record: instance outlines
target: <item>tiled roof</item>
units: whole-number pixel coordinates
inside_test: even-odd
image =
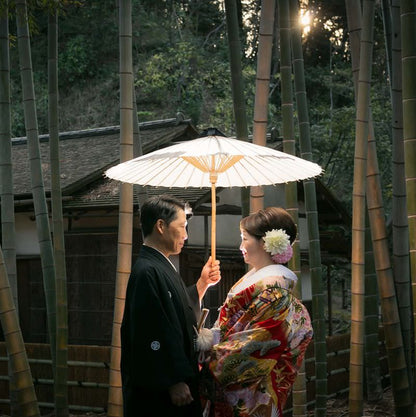
[[[69,195],[86,186],[93,181],[102,177],[104,171],[110,166],[119,162],[119,138],[120,130],[118,125],[113,127],[99,128],[73,132],[65,132],[60,134],[60,152],[61,186],[63,195]],[[140,135],[144,154],[171,144],[175,141],[193,139],[198,136],[198,132],[189,121],[171,119],[140,124]],[[12,151],[13,171],[14,193],[17,198],[31,198],[31,180],[27,141],[26,138],[13,138],[12,143]],[[39,139],[45,192],[49,192],[51,187],[50,176],[49,135],[40,135]]]
[[[111,166],[119,163],[119,126],[60,133],[61,185],[64,197],[63,202],[64,210],[81,209],[103,207],[117,207],[119,203],[119,182],[104,178],[104,171]],[[198,132],[189,121],[174,119],[140,123],[140,133],[144,154],[175,143],[174,142],[193,139],[198,136]],[[22,205],[33,204],[32,198],[30,176],[26,138],[14,138],[12,142],[13,171],[14,191],[16,199]],[[343,205],[339,203],[318,177],[316,181],[317,197],[321,222],[326,219],[330,223],[336,223],[340,221],[350,224],[350,218]],[[198,208],[201,204],[210,202],[210,189],[206,188],[178,188],[146,187],[149,196],[157,194],[169,194],[180,198],[190,203],[194,209]],[[40,144],[45,190],[48,195],[50,191],[49,135],[40,135]],[[279,149],[282,142],[269,143],[270,147]],[[299,182],[299,198],[303,199],[302,183]],[[135,194],[134,202],[137,203],[137,193],[138,187],[135,187]]]
[[[92,183],[87,187],[73,195],[71,199],[63,201],[64,210],[76,209],[106,207],[118,207],[119,201],[120,182],[116,181],[107,178],[103,178]],[[181,199],[189,203],[192,207],[196,207],[201,204],[210,201],[211,192],[209,188],[180,188],[150,187],[145,187],[149,197],[155,195],[167,194]],[[137,204],[139,187],[134,185],[134,204]]]

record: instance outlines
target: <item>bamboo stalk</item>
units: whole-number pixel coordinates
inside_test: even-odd
[[[294,131],[293,104],[292,77],[291,54],[291,24],[289,2],[288,0],[279,0],[278,3],[280,50],[281,61],[282,99],[281,103],[283,120],[283,143],[284,151],[292,155],[296,155]],[[307,402],[306,381],[305,364],[303,363],[296,378],[293,388],[293,416],[307,416]],[[297,183],[293,182],[285,185],[286,207],[287,211],[291,214],[295,224],[299,225]],[[294,257],[289,261],[289,266],[297,275],[299,279],[296,289],[296,296],[301,298],[302,294],[301,283],[301,265],[299,241],[298,236],[293,246],[294,250]]]
[[[414,81],[414,77],[416,72],[416,5],[414,0],[400,0],[401,19],[402,61],[402,74],[403,88],[402,92],[403,114],[403,129],[405,164],[405,172],[407,203],[407,212],[409,232],[409,245],[410,275],[412,279],[413,319],[413,342],[416,346],[416,234],[416,116],[416,86]],[[413,347],[413,356],[416,352]]]
[[[56,294],[55,281],[56,277],[55,264],[48,212],[46,201],[39,142],[39,137],[35,96],[31,55],[30,38],[28,22],[27,6],[25,0],[16,0],[16,23],[17,27],[20,70],[22,85],[25,122],[31,175],[32,192],[33,194],[37,233],[40,249],[44,287],[47,315],[47,319],[52,359],[56,362]]]
[[[259,40],[257,60],[256,83],[253,126],[253,143],[263,146],[266,146],[268,111],[268,103],[272,49],[275,8],[275,0],[262,0],[261,5]],[[255,187],[250,187],[250,212],[254,212],[264,207],[264,190],[260,185]]]
[[[68,395],[65,384],[68,376],[67,362],[68,350],[68,314],[67,283],[65,257],[65,245],[61,187],[60,178],[59,126],[58,77],[58,19],[57,10],[52,10],[48,17],[48,90],[49,136],[51,171],[52,216],[53,228],[53,242],[56,272],[56,348],[55,385],[54,389],[55,395],[55,412],[57,417],[68,417]]]
[[[392,375],[391,379],[396,406],[402,409],[403,415],[407,416],[412,403],[409,382],[409,374],[406,370],[406,362],[403,347],[403,339],[400,329],[400,319],[398,310],[392,271],[388,249],[387,232],[382,197],[372,117],[370,109],[369,114],[368,145],[367,181],[367,201],[376,269],[383,317],[389,317],[389,320],[384,320],[384,325],[389,367]],[[355,35],[351,37],[352,48],[351,53],[353,68],[358,68],[360,62],[359,53],[360,47],[358,43],[357,36],[361,15],[356,1],[347,1],[348,20],[350,31]],[[373,383],[378,387],[377,391],[381,390],[377,375],[376,365],[374,363],[371,371]],[[373,342],[373,350],[366,353],[371,358],[377,353]],[[368,395],[376,395],[374,385]],[[354,84],[357,91],[358,81],[354,76]],[[396,49],[398,43],[394,35],[393,40]],[[404,328],[409,327],[403,322]],[[397,81],[393,81],[397,87]],[[372,346],[368,344],[367,349]],[[405,280],[405,277],[399,278]]]
[[[120,331],[125,303],[125,297],[128,280],[131,272],[132,256],[133,205],[133,185],[124,183],[120,185],[119,220],[116,283],[111,351],[111,359],[109,383],[110,387],[108,397],[108,417],[121,417],[123,413],[122,384],[120,371],[121,349],[121,342]],[[133,76],[132,53],[132,5],[131,0],[119,0],[119,15],[120,77],[120,161],[124,162],[133,158]]]
[[[324,309],[325,301],[324,287],[322,281],[322,274],[321,255],[318,214],[315,183],[314,179],[304,181],[305,207],[308,231],[309,249],[309,266],[311,278],[312,297],[315,301],[312,306],[316,369],[317,378],[316,387],[316,416],[325,415],[326,411],[327,389],[327,370],[326,325]],[[310,136],[310,128],[307,101],[300,25],[298,19],[299,12],[297,0],[291,0],[292,32],[293,63],[295,87],[295,95],[297,103],[301,158],[312,161],[312,148]]]
[[[373,42],[374,0],[365,0],[363,4],[363,13],[361,38],[360,57],[356,119],[356,129],[354,165],[353,205],[352,230],[352,259],[351,264],[352,278],[351,291],[352,295],[351,308],[351,341],[350,370],[350,384],[349,407],[350,417],[361,417],[363,412],[363,380],[364,354],[364,315],[365,273],[364,269],[365,259],[365,210],[367,159],[367,151],[368,125],[370,106],[370,90]]]
[[[34,388],[30,368],[20,327],[18,317],[14,304],[8,279],[2,251],[0,245],[0,318],[10,362],[10,369],[13,375],[13,379],[18,406],[20,413],[20,417],[39,417],[40,413]]]
[[[412,351],[413,343],[412,310],[410,264],[409,259],[409,231],[406,207],[407,203],[405,173],[405,162],[403,136],[402,76],[400,18],[400,0],[392,0],[391,5],[392,27],[393,34],[392,43],[391,93],[392,101],[392,137],[393,143],[392,158],[393,162],[392,169],[393,176],[392,185],[392,221],[393,253],[392,264],[399,311],[403,342],[408,370],[408,375],[412,376],[413,360]],[[413,392],[413,378],[410,378],[411,388]]]
[[[13,299],[18,312],[17,266],[16,261],[16,240],[13,185],[12,151],[11,136],[11,112],[10,89],[9,20],[8,10],[9,4],[6,0],[3,5],[4,9],[0,10],[0,84],[2,87],[0,90],[0,186],[1,194],[0,196],[1,240],[6,268]],[[9,367],[9,373],[11,377],[10,387],[11,407],[11,414],[16,416],[18,408],[16,396],[16,390],[10,364]]]
[[[236,136],[238,140],[248,141],[248,127],[246,109],[246,104],[242,71],[241,58],[241,45],[239,37],[239,30],[236,0],[224,0],[226,16],[229,52],[231,73],[231,82],[233,101],[233,105],[236,130]],[[241,188],[242,218],[249,215],[249,197],[250,192],[249,188]]]

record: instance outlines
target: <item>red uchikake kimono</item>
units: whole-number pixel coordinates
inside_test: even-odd
[[[283,265],[270,265],[256,272],[252,270],[233,286],[220,310],[219,316],[215,326],[220,328],[219,342],[213,346],[209,353],[210,357],[202,372],[203,390],[202,394],[208,405],[205,410],[205,415],[212,417],[282,417],[282,411],[304,357],[306,349],[313,335],[310,317],[304,305],[291,293],[296,281],[296,275]]]

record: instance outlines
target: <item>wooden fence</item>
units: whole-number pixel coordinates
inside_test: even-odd
[[[105,346],[69,345],[68,350],[68,398],[70,406],[70,410],[73,414],[90,411],[99,413],[105,411],[107,404],[109,372],[110,356],[110,347]],[[27,343],[26,348],[38,401],[42,413],[51,412],[54,406],[53,387],[53,379],[49,344],[33,344]],[[7,355],[4,341],[0,345],[0,415],[9,413],[9,396]]]
[[[110,352],[110,346],[69,345],[68,350],[68,394],[71,413],[75,414],[83,412],[105,412],[107,404]],[[349,334],[331,336],[327,338],[328,376],[328,398],[348,392],[349,376]],[[51,413],[53,406],[53,381],[49,347],[45,344],[26,344],[27,352],[35,385],[37,396],[42,412]],[[9,413],[9,396],[7,356],[4,342],[0,342],[0,415]],[[307,378],[307,391],[308,405],[313,408],[315,389],[315,378],[314,347],[312,341],[306,353],[305,365]],[[380,351],[381,377],[387,381],[388,375],[387,359],[385,352],[383,332],[380,332]],[[291,415],[289,400],[284,415]]]

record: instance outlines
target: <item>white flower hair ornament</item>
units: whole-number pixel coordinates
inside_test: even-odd
[[[263,238],[265,251],[271,253],[272,261],[277,264],[285,264],[292,258],[293,254],[293,249],[290,243],[290,239],[287,233],[283,229],[273,230],[266,232]]]

